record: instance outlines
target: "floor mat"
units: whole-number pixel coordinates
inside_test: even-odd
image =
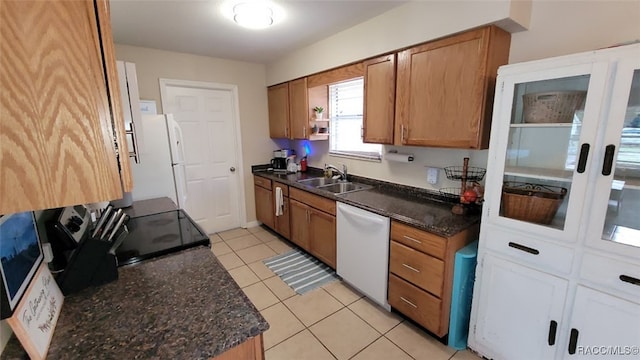
[[[278,255],[269,259],[263,260],[263,263],[274,272],[290,287],[299,294],[303,294],[309,291],[328,283],[339,279],[334,270],[305,252],[299,249],[295,249],[286,253]]]

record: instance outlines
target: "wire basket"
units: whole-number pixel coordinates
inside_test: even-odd
[[[567,192],[567,188],[537,184],[518,182],[504,182],[502,193],[502,204],[503,216],[511,218],[541,224],[550,224],[562,202]]]
[[[573,117],[576,110],[583,106],[586,95],[586,91],[561,91],[559,92],[548,92],[527,94],[523,95],[523,118],[525,123],[569,123],[573,122]]]
[[[472,167],[468,167],[467,172],[466,181],[478,181],[482,180],[486,172],[486,168]],[[445,167],[444,169],[446,177],[451,180],[463,180],[463,166],[451,166],[449,167]]]
[[[451,188],[443,188],[439,189],[440,194],[445,197],[449,199],[459,201],[460,200],[461,188],[449,187]]]

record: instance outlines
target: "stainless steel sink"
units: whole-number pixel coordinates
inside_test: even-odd
[[[319,187],[333,184],[342,183],[346,183],[346,181],[338,179],[334,179],[322,177],[317,177],[319,178],[313,178],[301,180],[298,180],[297,182],[307,186],[314,187]]]
[[[365,190],[373,188],[369,185],[360,184],[349,182],[343,182],[327,185],[317,187],[318,189],[330,192],[335,194],[339,194],[351,192]]]

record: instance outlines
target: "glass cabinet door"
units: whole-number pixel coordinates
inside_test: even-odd
[[[598,161],[596,188],[594,192],[594,206],[590,218],[588,236],[595,239],[597,247],[615,248],[623,255],[640,255],[640,61],[634,60],[620,64],[616,75],[607,122],[603,131],[606,131],[601,151],[601,157]]]
[[[601,100],[604,92],[605,76],[608,66],[604,64],[587,64],[520,76],[515,76],[505,79],[502,106],[504,110],[502,116],[510,119],[508,127],[502,128],[500,150],[504,165],[499,202],[494,203],[492,207],[500,210],[489,216],[496,217],[497,221],[523,228],[534,227],[536,231],[572,241],[576,239],[583,209],[582,202],[586,191],[590,153],[596,137]]]

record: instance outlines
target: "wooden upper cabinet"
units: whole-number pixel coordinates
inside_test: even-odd
[[[289,108],[290,130],[291,128],[290,138],[295,139],[308,139],[309,135],[309,111],[307,85],[307,78],[302,78],[289,82]]]
[[[491,113],[497,68],[508,61],[510,41],[510,34],[493,25],[417,46],[398,53],[395,125],[395,144],[440,147],[482,149],[488,147]]]
[[[364,73],[363,62],[358,62],[352,64],[343,66],[308,76],[308,87],[311,88],[321,86],[326,86],[331,84],[348,80],[355,78],[362,77]]]
[[[363,126],[363,142],[368,143],[393,144],[396,77],[396,54],[388,55],[364,61],[364,103]]]
[[[99,27],[102,40],[104,62],[105,64],[104,68],[106,72],[105,76],[111,109],[112,121],[115,132],[116,142],[118,145],[118,161],[123,191],[131,192],[134,186],[131,168],[124,118],[119,82],[110,18],[110,13],[109,2],[105,1],[97,2],[96,9],[99,21]]]
[[[109,93],[104,74],[103,45],[98,28],[108,28],[108,18],[102,18],[102,9],[96,14],[94,1],[3,1],[0,5],[0,130],[0,214],[73,205],[122,198],[122,192],[114,142],[114,133]],[[97,0],[98,10],[106,6],[105,2]],[[112,45],[106,44],[104,51],[109,52]]]
[[[268,104],[269,126],[269,133],[271,138],[289,138],[289,83],[282,83],[284,84],[275,85],[268,88]]]

